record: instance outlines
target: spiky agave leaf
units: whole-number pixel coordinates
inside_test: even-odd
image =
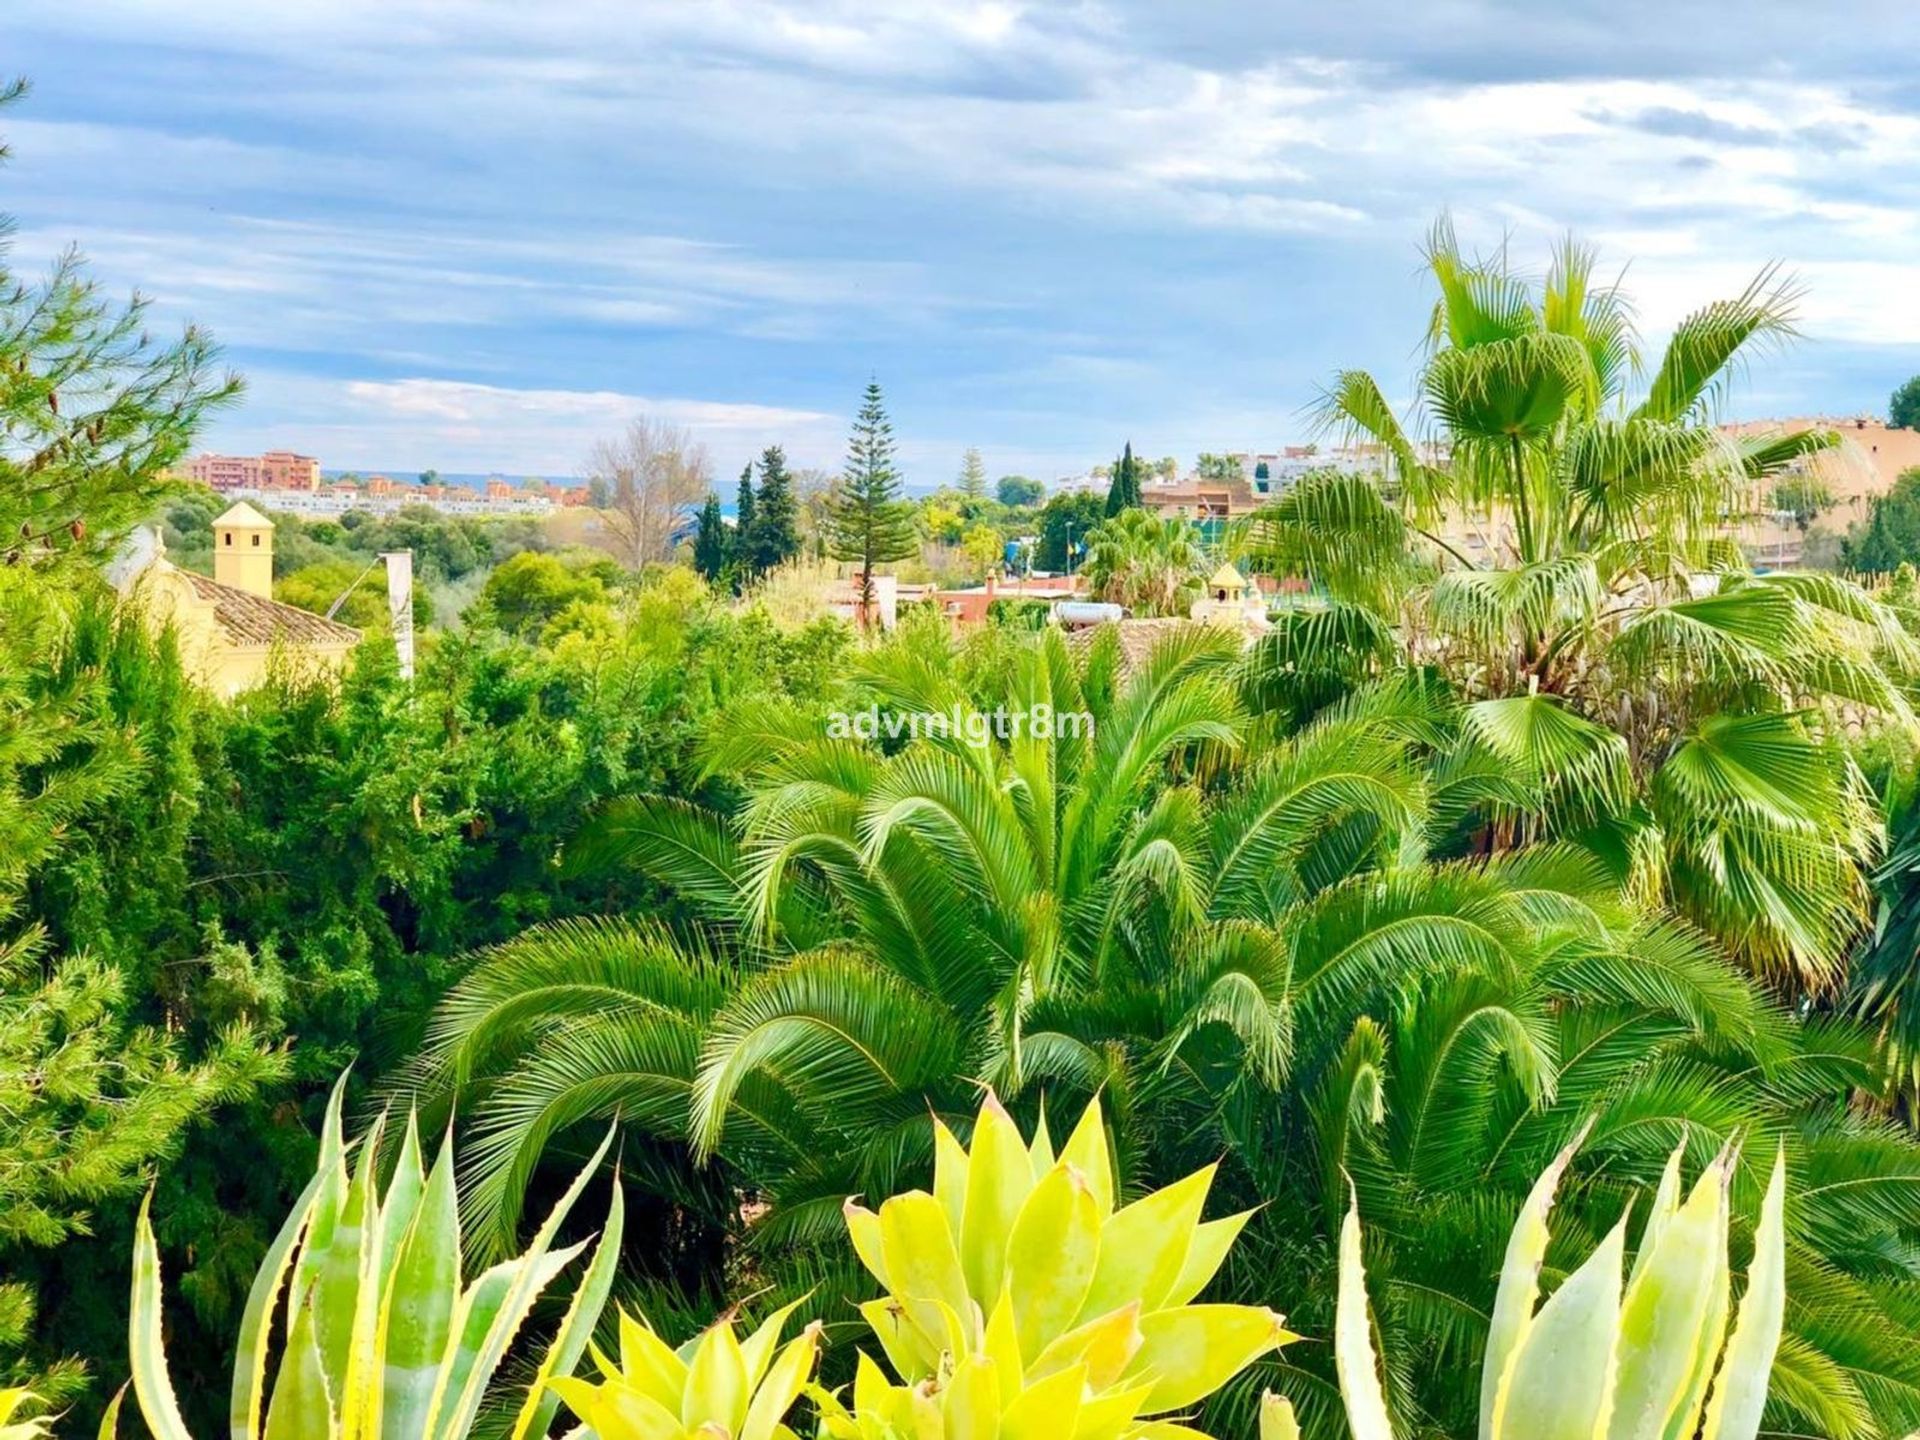
[[[247,1307],[233,1388],[231,1435],[240,1440],[466,1440],[497,1370],[540,1294],[591,1242],[554,1251],[553,1240],[611,1142],[611,1133],[548,1216],[527,1251],[462,1285],[450,1138],[429,1176],[422,1176],[415,1130],[410,1120],[394,1180],[383,1189],[378,1183],[379,1123],[363,1143],[358,1164],[350,1166],[339,1118],[344,1078],[329,1103],[317,1174],[263,1263]],[[136,1231],[130,1335],[136,1396],[149,1427],[160,1440],[189,1440],[168,1377],[160,1325],[160,1277],[153,1231],[144,1205]],[[517,1416],[513,1440],[542,1440],[553,1409],[540,1387],[575,1364],[610,1288],[621,1228],[620,1191],[615,1183],[612,1212],[579,1288],[539,1367],[536,1390]],[[270,1393],[263,1393],[269,1335],[283,1285],[287,1288],[283,1353]]]
[[[948,1434],[970,1433],[980,1416],[1000,1416],[999,1427],[1044,1419],[1047,1433],[1070,1434],[1093,1413],[1101,1416],[1099,1435],[1132,1435],[1139,1419],[1194,1406],[1255,1360],[1292,1339],[1277,1315],[1261,1307],[1191,1303],[1219,1269],[1248,1215],[1202,1220],[1212,1167],[1124,1206],[1116,1206],[1112,1164],[1099,1102],[1090,1104],[1060,1149],[1024,1137],[990,1092],[977,1115],[968,1147],[936,1122],[935,1189],[894,1195],[874,1210],[849,1202],[845,1215],[856,1252],[888,1293],[862,1309],[903,1384],[880,1392],[871,1404],[896,1409],[906,1393],[941,1394]]]
[[[1678,1198],[1678,1151],[1666,1172],[1642,1238],[1642,1252],[1621,1291],[1627,1216],[1623,1214],[1591,1254],[1536,1311],[1538,1279],[1548,1243],[1548,1209],[1583,1131],[1538,1180],[1512,1232],[1483,1364],[1479,1433],[1482,1440],[1678,1440],[1696,1435],[1705,1404],[1708,1440],[1750,1440],[1757,1428],[1780,1335],[1784,1279],[1783,1219],[1784,1157],[1777,1158],[1762,1212],[1748,1288],[1732,1338],[1729,1334],[1728,1191],[1738,1151],[1730,1144],[1705,1168],[1686,1200]],[[1371,1344],[1357,1203],[1343,1225],[1337,1348],[1342,1391],[1356,1440],[1390,1440],[1390,1425]]]
[[[783,1422],[790,1408],[810,1382],[819,1351],[820,1324],[811,1324],[782,1347],[778,1337],[797,1302],[778,1310],[743,1342],[736,1335],[732,1315],[725,1316],[677,1350],[667,1345],[640,1316],[620,1315],[620,1346],[618,1362],[595,1350],[601,1381],[562,1376],[550,1379],[546,1384],[600,1440],[715,1440],[771,1440],[792,1435]]]

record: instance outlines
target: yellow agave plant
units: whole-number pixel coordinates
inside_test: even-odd
[[[1622,1285],[1627,1216],[1537,1311],[1538,1278],[1549,1240],[1548,1217],[1559,1183],[1582,1135],[1540,1176],[1511,1233],[1493,1313],[1482,1381],[1480,1440],[1711,1440],[1756,1440],[1784,1317],[1784,1154],[1778,1154],[1761,1209],[1747,1285],[1730,1333],[1729,1188],[1737,1152],[1730,1144],[1702,1173],[1683,1204],[1680,1198],[1683,1143],[1664,1168],[1633,1268]],[[1335,1355],[1354,1440],[1392,1440],[1372,1344],[1361,1256],[1361,1230],[1356,1208],[1342,1226]]]
[[[21,1407],[42,1398],[23,1388],[0,1388],[0,1440],[47,1440],[52,1434],[52,1417],[43,1416],[15,1419]],[[123,1396],[117,1394],[106,1409],[98,1434],[101,1440],[111,1440],[117,1426],[117,1420]]]
[[[19,1420],[14,1419],[22,1407],[40,1398],[23,1388],[0,1388],[0,1440],[38,1440],[49,1433],[50,1422],[45,1416]]]
[[[921,1440],[1167,1440],[1194,1433],[1163,1416],[1194,1406],[1254,1360],[1294,1339],[1277,1313],[1255,1306],[1189,1304],[1218,1270],[1249,1214],[1202,1221],[1213,1166],[1120,1208],[1099,1103],[1091,1103],[1057,1156],[1043,1122],[1030,1144],[991,1093],[982,1104],[967,1149],[937,1120],[934,1191],[895,1195],[874,1211],[850,1202],[845,1212],[856,1252],[888,1293],[861,1308],[901,1383],[893,1384],[870,1358],[861,1355],[850,1410],[836,1397],[818,1394],[824,1429],[837,1440],[881,1440],[891,1434]]]
[[[597,1384],[579,1378],[556,1377],[548,1384],[599,1440],[797,1440],[783,1418],[810,1379],[818,1354],[820,1326],[814,1323],[781,1348],[780,1334],[799,1301],[773,1314],[742,1342],[737,1338],[729,1315],[677,1349],[666,1344],[644,1320],[623,1313],[620,1319],[620,1359],[617,1365],[595,1346],[592,1353],[604,1379]]]
[[[528,1250],[463,1284],[452,1147],[449,1139],[427,1175],[411,1116],[393,1176],[383,1194],[376,1178],[380,1125],[361,1144],[357,1165],[351,1167],[339,1117],[345,1077],[329,1101],[316,1173],[263,1260],[243,1313],[229,1407],[229,1440],[466,1440],[496,1370],[539,1296],[590,1244],[552,1250],[552,1241],[605,1154],[606,1141],[546,1219]],[[546,1382],[571,1372],[583,1353],[611,1287],[621,1237],[623,1205],[616,1178],[609,1219],[509,1432],[513,1440],[543,1440],[560,1401]],[[130,1336],[132,1384],[140,1410],[155,1440],[190,1440],[167,1370],[161,1332],[161,1280],[154,1237],[144,1205],[136,1232]],[[270,1395],[265,1384],[273,1316],[285,1286],[284,1343]]]

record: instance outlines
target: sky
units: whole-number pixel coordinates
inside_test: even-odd
[[[1430,295],[1419,275],[1421,237],[1444,209],[1471,246],[1500,245],[1533,272],[1570,230],[1624,273],[1649,348],[1678,317],[1779,262],[1803,285],[1800,344],[1757,360],[1727,403],[1729,417],[1884,411],[1889,391],[1920,368],[1920,78],[1920,6],[1664,0],[1300,4],[1214,0],[622,0],[3,0],[0,70],[29,76],[33,95],[0,118],[15,157],[0,177],[0,209],[17,219],[11,264],[29,272],[76,242],[108,285],[150,296],[157,326],[205,325],[248,381],[247,399],[208,428],[208,449],[300,449],[332,468],[578,475],[593,444],[641,414],[688,428],[724,479],[772,442],[798,464],[837,468],[862,387],[881,382],[911,481],[950,480],[973,445],[994,474],[1080,474],[1130,442],[1145,455],[1269,449],[1310,437],[1314,400],[1336,369],[1369,368],[1391,396],[1410,396]]]

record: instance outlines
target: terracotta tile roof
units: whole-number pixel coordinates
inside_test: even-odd
[[[265,646],[280,642],[296,645],[318,646],[356,643],[361,636],[358,630],[304,610],[255,595],[194,572],[181,570],[199,599],[214,604],[214,618],[231,644],[247,646]]]
[[[1169,634],[1197,623],[1185,617],[1154,617],[1150,618],[1130,618],[1075,630],[1067,635],[1069,649],[1082,655],[1092,646],[1097,635],[1111,628],[1117,632],[1121,675],[1131,675],[1144,667],[1156,646]]]

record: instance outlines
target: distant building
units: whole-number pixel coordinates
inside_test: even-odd
[[[218,694],[230,696],[261,683],[275,664],[337,674],[361,634],[358,630],[272,599],[273,559],[272,522],[243,500],[215,519],[214,577],[210,578],[172,565],[157,538],[149,538],[145,554],[136,556],[117,579],[129,602],[142,606],[153,623],[172,625],[187,672]]]
[[[259,458],[209,454],[202,454],[186,462],[183,471],[187,477],[221,491],[245,487],[257,487],[261,486],[262,474]]]
[[[1006,581],[991,575],[981,585],[949,589],[920,584],[901,584],[894,574],[877,573],[873,576],[874,622],[880,629],[894,629],[902,608],[918,604],[935,604],[957,632],[988,623],[994,601],[1036,601],[1051,607],[1085,597],[1085,577],[1076,575]],[[859,625],[863,609],[857,575],[839,579],[827,599],[827,613]]]
[[[1264,497],[1256,497],[1250,480],[1244,477],[1228,480],[1207,480],[1192,476],[1184,480],[1142,486],[1141,499],[1144,508],[1163,515],[1177,515],[1200,522],[1232,520],[1254,512]]]
[[[1267,615],[1267,602],[1259,587],[1245,577],[1229,562],[1223,562],[1206,582],[1205,588],[1190,606],[1191,619],[1251,634],[1264,633],[1271,628]]]
[[[316,490],[321,482],[321,467],[317,458],[286,451],[268,451],[260,457],[263,486],[272,489]]]
[[[1802,458],[1780,479],[1803,476],[1818,480],[1830,492],[1834,504],[1815,522],[1836,532],[1869,518],[1873,499],[1890,491],[1902,472],[1920,467],[1920,431],[1892,428],[1876,415],[1795,418],[1731,423],[1721,429],[1730,436],[1747,439],[1772,434],[1796,434],[1812,428],[1835,429],[1842,440],[1838,447]],[[1784,567],[1801,563],[1804,538],[1790,514],[1774,510],[1770,486],[1757,497],[1759,513],[1744,518],[1734,527],[1736,537],[1757,563]]]
[[[321,480],[320,464],[316,458],[287,451],[270,451],[260,456],[238,456],[204,453],[186,462],[182,469],[184,476],[221,491],[246,488],[269,490],[316,490]]]
[[[236,499],[244,499],[277,512],[294,514],[307,518],[335,518],[353,510],[387,516],[418,505],[449,515],[470,516],[543,518],[554,513],[557,507],[547,498],[522,496],[508,487],[505,498],[493,498],[461,485],[415,485],[389,481],[383,493],[374,492],[371,480],[364,486],[342,481],[329,484],[311,492],[270,490],[246,486],[226,493]]]
[[[1721,427],[1725,433],[1741,438],[1772,433],[1788,435],[1819,427],[1838,431],[1842,442],[1837,449],[1814,455],[1802,463],[1801,468],[1821,476],[1841,501],[1888,492],[1902,472],[1920,467],[1920,430],[1891,428],[1882,418],[1870,415],[1836,417],[1804,417],[1731,423]]]

